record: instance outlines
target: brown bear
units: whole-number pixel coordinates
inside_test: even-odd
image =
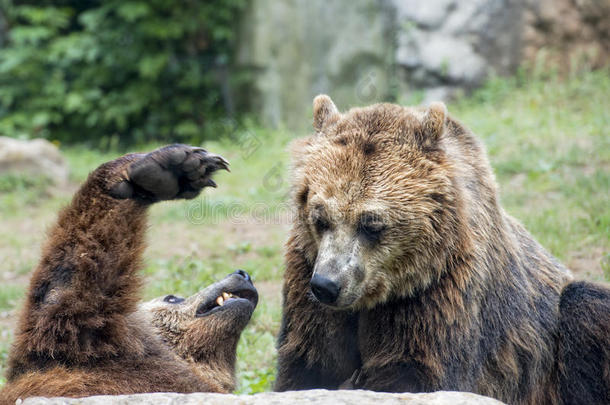
[[[294,143],[293,198],[297,213],[287,245],[283,293],[283,316],[278,341],[279,358],[276,390],[349,387],[393,392],[451,390],[468,391],[490,396],[512,404],[577,403],[588,394],[589,403],[610,403],[610,294],[607,288],[586,283],[566,285],[573,279],[569,271],[539,245],[518,222],[505,213],[499,203],[496,184],[483,147],[472,133],[447,113],[443,103],[434,103],[428,108],[411,108],[382,103],[340,114],[328,96],[319,96],[314,100],[314,135]]]
[[[102,165],[92,173],[74,197],[70,205],[59,214],[58,222],[50,231],[39,265],[33,275],[10,354],[6,385],[0,393],[0,403],[14,403],[15,399],[31,396],[59,396],[78,397],[99,394],[121,394],[166,391],[179,392],[211,391],[227,392],[235,388],[234,369],[237,342],[257,303],[258,295],[247,272],[239,270],[187,299],[170,295],[138,306],[141,281],[138,272],[144,247],[148,207],[156,201],[195,197],[205,186],[216,186],[210,175],[219,169],[228,169],[228,163],[222,157],[184,145],[171,145],[146,154],[131,154]]]

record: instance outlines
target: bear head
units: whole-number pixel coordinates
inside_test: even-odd
[[[218,282],[187,298],[169,295],[151,300],[140,305],[139,310],[151,323],[165,342],[181,357],[190,362],[228,365],[234,363],[237,344],[241,333],[249,321],[258,301],[258,295],[249,275],[244,270],[237,270]]]
[[[442,276],[448,261],[454,260],[453,251],[463,249],[469,238],[462,234],[464,213],[454,171],[457,160],[448,158],[452,145],[447,132],[459,133],[462,127],[448,117],[445,105],[439,102],[431,104],[428,108],[412,108],[389,104],[379,104],[363,108],[355,108],[342,115],[328,96],[322,95],[314,98],[314,126],[316,134],[293,143],[293,197],[298,213],[293,230],[312,273],[310,287],[314,298],[330,307],[354,309],[371,307],[397,296],[406,296],[426,287]]]

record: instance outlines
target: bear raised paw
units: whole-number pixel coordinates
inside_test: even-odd
[[[145,155],[139,155],[139,159],[128,166],[125,175],[125,179],[113,185],[110,190],[110,194],[118,198],[137,198],[151,202],[181,198],[189,199],[197,196],[205,186],[217,187],[211,177],[212,173],[220,169],[229,170],[227,161],[219,155],[212,154],[201,148],[195,148],[185,145],[170,145]]]
[[[237,342],[257,304],[258,295],[248,274],[241,269],[187,299],[170,295],[139,305],[141,281],[138,272],[144,247],[147,208],[156,201],[180,198],[194,198],[206,186],[216,186],[211,177],[216,170],[229,168],[227,161],[202,149],[183,145],[171,145],[146,154],[130,154],[102,165],[91,174],[75,195],[70,205],[60,212],[57,223],[51,230],[43,249],[41,261],[33,274],[10,353],[6,385],[0,393],[0,403],[14,403],[16,399],[32,396],[62,396],[77,397],[93,395],[156,392],[229,392],[235,388],[234,370]]]
[[[518,222],[506,214],[499,203],[497,187],[483,147],[476,137],[448,113],[443,103],[434,103],[428,108],[412,108],[384,103],[340,113],[327,95],[314,99],[314,135],[294,143],[293,203],[297,211],[287,246],[283,294],[283,316],[278,341],[278,363],[277,390],[344,387],[397,392],[415,392],[445,390],[468,391],[490,396],[511,404],[610,403],[610,293],[607,287],[585,283],[573,286],[571,273],[538,244]]]

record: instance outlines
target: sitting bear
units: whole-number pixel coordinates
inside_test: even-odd
[[[538,244],[517,221],[506,214],[500,205],[495,181],[483,147],[473,134],[447,113],[443,103],[434,103],[428,108],[411,108],[383,103],[341,114],[327,95],[314,99],[314,135],[294,143],[293,198],[297,213],[287,246],[283,293],[283,316],[278,341],[279,358],[276,390],[358,388],[380,391],[411,392],[446,390],[468,391],[497,398],[510,404],[583,403],[610,403],[610,293],[608,288],[588,283],[571,284],[571,273]]]
[[[228,169],[228,164],[222,157],[184,145],[171,145],[146,154],[130,154],[102,165],[92,173],[74,197],[70,205],[60,213],[57,224],[51,229],[38,266],[33,275],[10,354],[6,385],[0,393],[0,403],[13,403],[18,398],[33,396],[59,396],[78,397],[99,394],[122,394],[152,392],[193,392],[200,391],[229,392],[235,388],[234,371],[237,342],[257,303],[258,295],[247,272],[239,270],[187,299],[171,295],[139,305],[141,255],[144,247],[148,207],[156,201],[196,197],[205,186],[216,186],[210,176],[218,169]]]

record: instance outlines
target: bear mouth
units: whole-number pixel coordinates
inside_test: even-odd
[[[235,307],[250,307],[252,312],[257,304],[258,298],[258,294],[255,288],[253,287],[230,291],[224,290],[219,294],[211,299],[207,300],[198,307],[195,314],[195,317],[203,317]]]

